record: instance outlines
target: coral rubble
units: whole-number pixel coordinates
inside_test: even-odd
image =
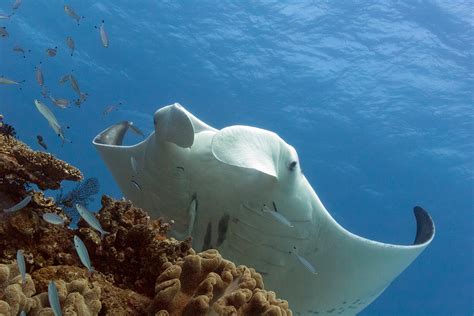
[[[238,266],[224,258],[213,248],[198,254],[191,248],[191,239],[180,241],[165,236],[171,226],[157,219],[152,219],[141,209],[135,207],[128,201],[118,201],[106,196],[102,197],[102,207],[96,216],[107,233],[104,238],[84,221],[80,220],[75,231],[64,226],[47,223],[42,218],[42,214],[52,212],[69,219],[60,206],[51,198],[44,197],[43,192],[27,191],[26,187],[32,182],[42,189],[57,189],[62,180],[79,180],[83,177],[77,169],[44,153],[34,152],[25,145],[13,138],[0,135],[0,197],[12,205],[27,194],[32,196],[31,202],[24,208],[14,213],[0,212],[0,315],[17,315],[23,310],[29,315],[54,315],[48,300],[48,282],[54,281],[58,290],[63,315],[288,315],[292,315],[287,302],[276,298],[275,293],[265,290],[261,275],[251,268]],[[85,242],[95,272],[89,273],[82,265],[75,250],[72,238],[76,234]],[[27,266],[26,282],[23,284],[15,259],[17,249],[23,249]]]

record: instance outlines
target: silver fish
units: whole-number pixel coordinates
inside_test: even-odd
[[[36,107],[41,114],[45,117],[48,122],[50,126],[54,131],[61,139],[63,143],[66,141],[70,142],[65,137],[61,126],[55,116],[47,106],[43,103],[35,98],[34,102]]]
[[[22,209],[27,206],[30,202],[32,198],[32,196],[30,195],[28,195],[18,203],[11,207],[3,210],[6,213],[13,213],[18,211]]]
[[[12,6],[12,9],[15,10],[19,8],[22,2],[22,0],[15,0],[15,1]]]
[[[317,274],[315,267],[306,259],[303,257],[295,253],[296,256],[299,262],[302,263],[305,268],[313,274]]]
[[[49,223],[55,225],[64,225],[65,222],[63,218],[57,214],[53,213],[44,213],[42,216],[43,220],[44,220]]]
[[[137,190],[142,191],[142,189],[140,185],[135,180],[131,180],[131,182]]]
[[[122,103],[121,101],[119,104],[115,105],[110,105],[105,108],[102,113],[103,116],[110,114],[112,111],[117,110],[118,110],[118,108]]]
[[[135,158],[136,157],[131,156],[130,161],[131,166],[134,174],[137,174],[138,172],[138,164]]]
[[[15,13],[12,13],[8,15],[1,13],[0,14],[0,19],[8,19]]]
[[[53,47],[55,48],[48,48],[47,47],[46,52],[49,57],[53,57],[56,56],[57,52],[57,47]]]
[[[79,98],[74,101],[75,105],[79,107],[80,107],[81,104],[86,101],[88,94],[86,93],[80,92],[80,94]]]
[[[109,46],[109,41],[108,36],[105,30],[104,21],[103,19],[102,22],[102,23],[99,28],[100,37],[103,47],[108,48]]]
[[[27,316],[26,312],[22,310],[20,314],[20,316]]]
[[[44,84],[44,77],[41,68],[41,62],[40,65],[36,66],[35,69],[35,76],[36,80],[40,86],[43,86]]]
[[[19,84],[19,82],[13,80],[2,76],[1,78],[0,76],[0,84],[5,84],[9,85],[14,84]]]
[[[290,227],[294,227],[288,219],[287,219],[275,209],[276,210],[272,210],[266,206],[264,206],[262,210],[265,213],[271,214],[275,219],[286,226]]]
[[[134,122],[129,122],[129,126],[132,131],[133,132],[138,135],[144,137],[145,137],[144,133],[138,128],[132,123]]]
[[[67,5],[64,5],[64,10],[68,16],[69,15],[72,18],[76,20],[78,24],[81,18],[80,16],[76,14],[76,13],[71,6]]]
[[[191,203],[189,207],[189,223],[187,235],[190,236],[191,236],[193,231],[195,220],[196,215],[197,203],[196,199],[194,198]]]
[[[70,83],[73,90],[80,96],[81,94],[80,88],[76,79],[71,73],[69,76]]]
[[[22,250],[17,250],[16,258],[19,271],[21,275],[23,286],[26,282],[26,265],[24,256]]]
[[[69,105],[69,100],[60,98],[54,98],[53,96],[49,95],[49,97],[54,104],[59,107],[63,109],[67,108]]]
[[[54,282],[50,280],[48,287],[48,296],[49,302],[55,316],[62,316],[62,314],[58,293],[57,288]]]
[[[15,45],[12,50],[16,52],[23,53],[21,54],[25,54],[25,50],[20,46],[19,45]]]
[[[94,214],[89,211],[83,206],[79,204],[75,204],[76,208],[82,218],[93,228],[98,231],[101,235],[101,239],[103,238],[105,234],[109,233],[103,229],[99,221],[94,215]]]
[[[72,37],[71,36],[67,36],[66,38],[66,42],[67,46],[71,49],[71,55],[72,57],[75,49],[75,43]]]
[[[7,32],[6,27],[0,27],[0,37],[8,37],[9,35],[8,30]]]
[[[70,74],[66,74],[68,75],[62,75],[64,76],[60,77],[59,82],[60,83],[62,84],[66,82],[70,79]]]
[[[90,259],[87,249],[85,245],[81,239],[76,235],[74,237],[74,242],[76,250],[77,253],[83,265],[88,269],[89,273],[93,273],[93,268]]]

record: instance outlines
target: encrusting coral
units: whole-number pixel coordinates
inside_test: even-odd
[[[78,170],[48,154],[35,152],[17,140],[0,135],[0,198],[9,205],[0,205],[0,209],[9,207],[27,194],[33,197],[27,206],[16,212],[10,213],[0,212],[0,315],[17,315],[23,310],[29,315],[53,315],[53,311],[49,305],[47,289],[51,280],[56,284],[63,315],[237,315],[292,315],[287,302],[276,298],[275,292],[265,291],[262,276],[249,267],[238,266],[223,258],[217,251],[212,249],[196,254],[192,248],[190,239],[180,241],[166,237],[170,224],[151,218],[142,209],[134,207],[131,202],[123,200],[118,201],[106,196],[102,198],[102,206],[96,217],[107,233],[102,240],[100,234],[81,219],[75,231],[64,226],[47,223],[41,216],[45,213],[55,213],[70,221],[68,217],[52,198],[46,198],[42,192],[26,191],[26,186],[33,182],[43,189],[57,189],[62,180],[82,180],[82,175]],[[75,249],[73,239],[75,234],[84,241],[94,269],[92,273],[83,267]],[[26,262],[26,281],[24,285],[15,259],[16,253],[21,248]]]
[[[222,258],[217,250],[210,249],[201,253],[189,255],[180,260],[174,265],[169,262],[163,264],[165,271],[157,278],[155,289],[156,294],[152,304],[149,309],[149,314],[168,315],[256,315],[280,316],[292,314],[286,301],[277,299],[274,292],[265,291],[261,275],[251,268],[242,265],[237,267],[231,262]]]

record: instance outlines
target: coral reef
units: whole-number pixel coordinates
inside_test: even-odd
[[[9,199],[9,203],[14,204],[21,200],[26,193],[25,185],[29,183],[36,184],[41,190],[54,189],[59,189],[61,181],[66,180],[77,181],[82,180],[83,176],[77,168],[71,166],[65,162],[55,158],[54,156],[48,153],[33,151],[23,143],[14,138],[0,134],[0,200]],[[0,204],[0,209],[5,207]]]
[[[93,201],[96,194],[98,194],[100,186],[98,179],[93,177],[94,178],[88,178],[82,181],[76,185],[76,187],[64,194],[62,187],[59,193],[55,198],[57,205],[61,207],[68,215],[72,217],[75,223],[78,219],[79,215],[76,210],[74,206],[77,202],[87,208],[89,203]]]
[[[287,315],[291,315],[287,302],[276,298],[275,292],[265,291],[262,276],[249,267],[238,266],[223,258],[217,251],[212,249],[196,254],[192,248],[190,239],[179,241],[166,236],[171,225],[158,219],[152,219],[141,209],[124,200],[117,201],[107,196],[102,197],[102,206],[96,216],[103,228],[108,232],[102,240],[99,233],[81,219],[75,231],[65,226],[47,223],[42,218],[42,214],[51,212],[67,218],[60,205],[40,192],[30,191],[31,202],[21,210],[11,213],[0,212],[0,315],[17,315],[23,310],[29,315],[54,315],[48,301],[47,284],[53,280],[57,287],[63,315]],[[0,135],[0,195],[7,200],[16,202],[27,193],[26,188],[31,182],[42,188],[57,188],[62,180],[80,180],[82,176],[78,170],[48,154],[31,151],[27,146],[12,138]],[[75,234],[84,241],[94,269],[92,273],[83,267],[75,250],[73,239]],[[23,285],[15,259],[17,249],[23,250],[27,268],[26,281]]]

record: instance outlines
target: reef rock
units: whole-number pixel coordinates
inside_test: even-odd
[[[44,213],[55,213],[70,221],[68,217],[52,198],[45,197],[43,192],[27,191],[27,186],[32,183],[43,189],[57,189],[62,180],[80,180],[82,176],[79,170],[45,153],[35,152],[14,138],[0,135],[0,200],[7,204],[0,207],[0,315],[18,315],[22,310],[31,315],[54,315],[48,300],[47,288],[50,281],[54,281],[57,287],[63,315],[91,316],[100,315],[292,315],[287,302],[276,298],[275,293],[265,290],[261,275],[251,268],[239,266],[223,258],[217,251],[212,249],[196,254],[192,248],[190,239],[180,241],[166,236],[171,225],[158,219],[152,219],[141,209],[124,200],[117,201],[107,196],[102,197],[102,207],[96,215],[104,230],[108,232],[103,238],[83,220],[79,221],[77,230],[73,230],[65,226],[49,224],[41,218]],[[84,241],[95,271],[91,273],[84,268],[76,252],[73,241],[74,235],[78,235]],[[26,281],[23,285],[15,259],[18,248],[23,251],[26,263]],[[27,206],[15,213],[3,213],[1,209],[12,206],[28,194],[33,197]]]

